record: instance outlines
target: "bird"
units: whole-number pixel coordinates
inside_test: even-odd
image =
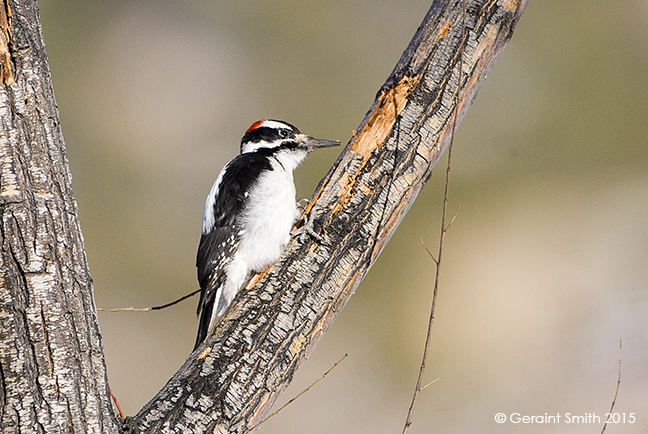
[[[291,230],[299,215],[300,209],[296,201],[296,192],[292,172],[306,157],[314,149],[341,145],[338,141],[316,139],[302,133],[293,125],[284,121],[269,119],[255,121],[245,132],[240,143],[240,154],[227,163],[215,180],[205,202],[202,221],[202,229],[196,261],[198,279],[201,291],[197,312],[200,318],[194,350],[200,345],[212,329],[216,319],[224,313],[241,287],[254,272],[262,271],[278,260],[291,238]]]

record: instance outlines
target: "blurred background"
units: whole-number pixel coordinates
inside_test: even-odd
[[[449,210],[462,206],[446,239],[440,294],[425,382],[441,380],[422,391],[410,433],[600,433],[601,425],[564,424],[565,413],[604,415],[609,409],[617,383],[619,340],[623,338],[622,381],[615,412],[635,415],[636,423],[608,427],[607,432],[648,432],[648,3],[644,0],[610,2],[599,0],[531,1],[514,34],[457,133],[454,144]],[[222,166],[237,153],[241,135],[254,120],[267,117],[288,120],[310,135],[347,142],[427,12],[431,1],[411,0],[278,2],[253,0],[241,2],[146,0],[139,1],[41,0],[40,10],[98,307],[154,306],[168,302],[197,288],[194,264],[204,199]],[[436,251],[445,167],[439,167],[365,280],[277,404],[281,404],[308,386],[347,352],[349,356],[321,383],[261,427],[263,433],[397,433],[402,429],[422,355],[435,267],[419,239]],[[111,387],[126,414],[134,415],[165,383],[191,352],[197,326],[195,298],[175,307],[154,313],[99,313]],[[309,197],[340,151],[333,149],[316,152],[297,171],[298,197]],[[497,424],[493,417],[497,413],[529,415],[562,414],[561,424],[550,425]]]

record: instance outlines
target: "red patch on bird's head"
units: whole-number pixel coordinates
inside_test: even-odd
[[[253,131],[262,125],[265,121],[266,120],[260,120],[255,122],[246,130],[246,134],[251,132]]]

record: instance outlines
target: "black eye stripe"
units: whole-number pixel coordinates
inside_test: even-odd
[[[294,149],[298,147],[299,145],[300,144],[296,141],[292,140],[291,141],[287,141],[281,144],[280,148],[283,149]]]
[[[246,143],[254,144],[263,141],[271,142],[292,137],[294,137],[301,132],[293,125],[283,121],[270,119],[256,122],[246,132],[241,141],[242,145]],[[276,124],[272,126],[264,125],[267,122]]]
[[[292,133],[290,131],[285,129],[279,130],[273,128],[265,127],[259,127],[252,131],[245,134],[242,139],[242,143],[258,143],[264,141],[271,142],[280,139],[289,137]]]
[[[285,141],[279,146],[275,148],[268,148],[262,147],[257,149],[255,152],[260,155],[269,157],[282,150],[291,149],[289,150],[295,149],[299,147],[299,142],[290,140],[292,141]]]

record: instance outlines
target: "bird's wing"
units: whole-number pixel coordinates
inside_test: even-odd
[[[238,242],[239,232],[234,224],[220,227],[215,227],[208,233],[202,235],[198,251],[197,259],[198,277],[201,289],[201,294],[197,309],[197,313],[200,317],[198,333],[196,341],[196,348],[207,335],[215,303],[215,299],[219,288],[225,284],[226,277],[225,270],[233,255]]]

